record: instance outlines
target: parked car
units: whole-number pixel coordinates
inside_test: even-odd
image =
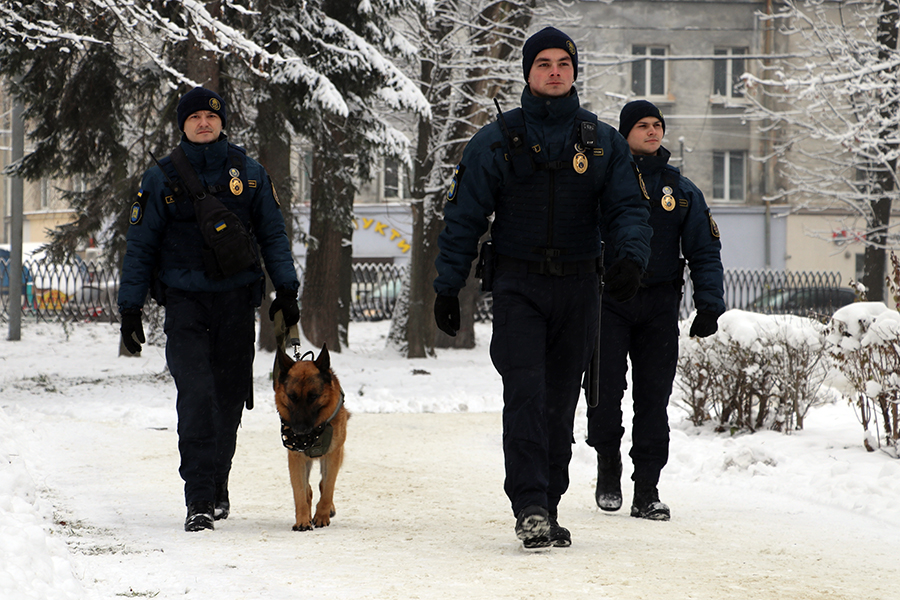
[[[748,305],[747,310],[769,314],[791,314],[805,316],[811,313],[830,316],[838,309],[856,301],[856,292],[849,288],[832,288],[803,287],[799,288],[777,289],[766,291]]]

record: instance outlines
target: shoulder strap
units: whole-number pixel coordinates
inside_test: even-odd
[[[194,202],[198,202],[204,200],[207,195],[195,171],[189,162],[186,155],[180,145],[174,149],[170,155],[170,159],[180,178],[185,185],[189,194]]]

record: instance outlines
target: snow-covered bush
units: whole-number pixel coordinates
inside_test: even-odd
[[[839,369],[834,385],[854,407],[865,432],[864,445],[871,451],[882,447],[894,456],[900,456],[900,433],[898,425],[898,404],[900,400],[900,313],[879,302],[860,302],[840,309],[834,314],[826,338],[828,352]]]
[[[811,406],[819,401],[819,392],[828,371],[823,352],[824,326],[815,320],[788,315],[765,315],[732,309],[719,318],[719,332],[707,338],[689,338],[690,319],[682,323],[678,369],[675,385],[679,392],[673,400],[687,410],[693,423],[697,425],[715,419],[720,430],[751,431],[766,428],[787,432],[803,427],[803,419]]]

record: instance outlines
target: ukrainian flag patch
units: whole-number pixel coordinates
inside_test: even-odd
[[[218,233],[219,232],[223,231],[227,226],[224,221],[221,221],[215,225],[215,229]]]

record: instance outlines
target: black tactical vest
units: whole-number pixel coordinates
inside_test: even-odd
[[[172,216],[164,230],[160,253],[160,270],[185,269],[204,272],[203,251],[204,241],[197,223],[192,200],[186,192],[176,196],[167,188],[166,204],[171,210],[167,213]],[[250,202],[256,187],[261,182],[248,180],[245,168],[245,156],[241,149],[236,146],[229,144],[226,163],[218,180],[207,188],[207,192],[213,195],[238,217],[248,232],[252,235]],[[180,181],[177,173],[168,156],[160,160],[160,165],[167,177],[173,181]],[[241,194],[234,195],[230,183],[232,179],[239,179],[241,183]],[[231,174],[234,169],[237,173],[236,177]]]
[[[598,257],[600,253],[599,210],[595,152],[602,153],[601,149],[586,146],[582,133],[582,123],[593,124],[596,139],[596,118],[586,110],[579,109],[562,155],[552,162],[533,141],[528,140],[523,109],[516,109],[503,114],[507,135],[506,158],[512,164],[511,176],[495,205],[495,218],[490,232],[497,254],[528,260],[572,261]],[[580,153],[586,158],[585,172],[577,173],[574,163],[575,157]],[[518,145],[512,141],[517,138],[521,141]]]

